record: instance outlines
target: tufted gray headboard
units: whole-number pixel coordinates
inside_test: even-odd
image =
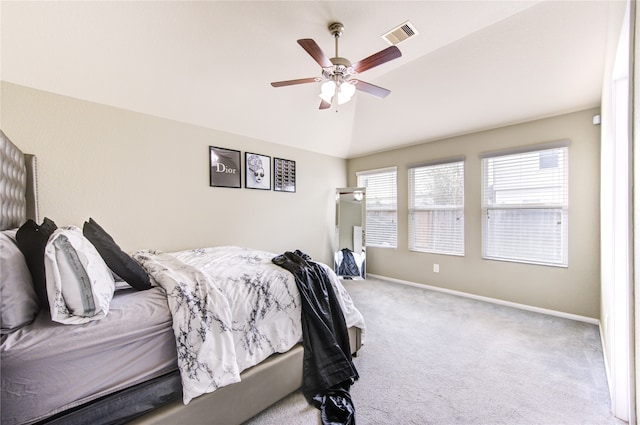
[[[28,154],[23,154],[21,150],[11,142],[7,136],[0,129],[0,231],[20,227],[29,217],[38,223],[37,183],[36,172],[36,156]]]

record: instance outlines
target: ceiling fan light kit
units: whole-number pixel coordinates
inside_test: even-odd
[[[350,101],[357,89],[381,98],[385,97],[391,92],[381,87],[353,78],[357,74],[402,56],[400,50],[395,46],[391,46],[352,65],[349,60],[338,55],[338,40],[344,30],[343,24],[335,22],[329,25],[328,29],[335,40],[335,54],[334,58],[328,58],[313,39],[299,39],[298,43],[322,68],[321,77],[297,79],[270,83],[274,87],[279,87],[316,82],[322,82],[319,96],[321,100],[319,109],[329,109],[334,102],[341,105]]]
[[[327,80],[321,86],[321,92],[319,97],[331,105],[335,95],[339,106],[349,101],[355,93],[356,89],[355,85],[350,81],[335,82],[332,80]]]

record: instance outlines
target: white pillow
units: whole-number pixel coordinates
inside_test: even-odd
[[[6,334],[30,323],[38,313],[39,307],[30,272],[27,266],[25,258],[15,243],[15,230],[0,232],[0,300],[1,334]]]
[[[74,226],[68,226],[57,230],[52,234],[45,248],[45,255],[44,259],[46,276],[47,294],[50,306],[51,319],[56,322],[68,324],[80,324],[105,317],[109,310],[109,305],[114,293],[115,285],[112,274],[108,267],[91,242],[83,236],[82,230]]]

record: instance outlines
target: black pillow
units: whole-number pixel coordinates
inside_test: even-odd
[[[44,251],[50,236],[57,228],[56,224],[46,216],[40,226],[31,219],[27,220],[18,230],[16,234],[16,243],[24,256],[32,277],[34,287],[40,307],[44,309],[49,309],[49,305],[46,286],[46,278],[44,262]]]
[[[96,222],[91,218],[83,226],[83,234],[95,247],[109,268],[131,286],[138,290],[145,290],[151,288],[149,276],[141,266],[118,246],[110,235]]]

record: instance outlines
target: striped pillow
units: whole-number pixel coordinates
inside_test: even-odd
[[[101,319],[106,316],[109,310],[109,305],[114,293],[115,285],[111,272],[100,255],[90,241],[84,237],[81,230],[74,226],[68,226],[57,230],[52,234],[46,246],[44,259],[46,276],[47,294],[50,306],[51,317],[53,321],[68,324],[79,324]]]

